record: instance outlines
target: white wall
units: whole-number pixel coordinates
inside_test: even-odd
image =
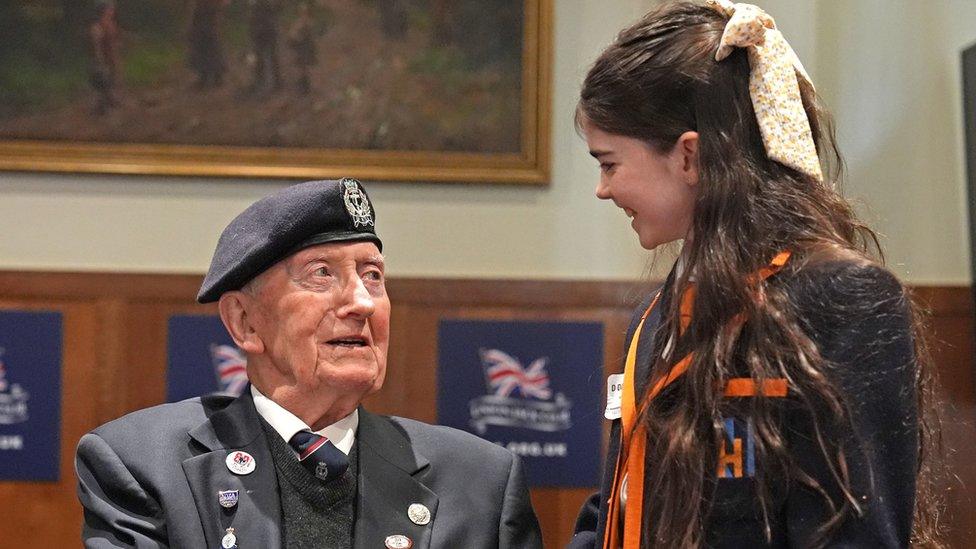
[[[960,63],[960,50],[976,41],[976,3],[971,0],[942,0],[930,3],[907,0],[820,1],[817,24],[819,32],[818,84],[837,119],[839,141],[850,167],[846,194],[859,203],[863,218],[879,230],[890,264],[907,279],[917,283],[969,283],[969,266]]]
[[[764,3],[795,47],[837,115],[850,169],[849,194],[867,201],[870,218],[885,235],[890,259],[909,281],[921,283],[965,283],[969,281],[965,243],[961,123],[957,50],[976,35],[964,22],[976,20],[976,5],[966,0],[926,3],[927,12],[907,0],[804,2],[770,0]],[[368,187],[378,210],[378,222],[393,276],[606,279],[633,279],[642,276],[648,257],[638,246],[626,218],[610,204],[599,202],[591,195],[598,172],[571,124],[578,86],[589,63],[622,27],[636,19],[652,2],[648,0],[555,0],[555,53],[553,121],[553,180],[548,188],[373,183]],[[229,219],[255,199],[285,184],[281,181],[219,180],[3,173],[0,177],[0,269],[91,270],[204,273],[219,232]],[[900,5],[885,12],[881,6]],[[924,42],[917,34],[924,27]]]

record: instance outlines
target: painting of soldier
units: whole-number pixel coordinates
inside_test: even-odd
[[[299,74],[297,88],[302,94],[309,94],[311,90],[311,72],[316,63],[316,36],[314,28],[314,20],[311,14],[310,2],[303,2],[299,5],[298,14],[288,34],[288,44],[294,58],[294,62]]]
[[[524,45],[527,0],[31,0],[0,0],[6,30],[0,33],[0,143],[50,142],[266,148],[509,154],[523,151]]]
[[[188,63],[197,75],[195,88],[200,89],[220,86],[223,81],[223,76],[227,68],[220,33],[222,11],[230,0],[196,0],[193,5],[189,32]]]
[[[96,94],[96,100],[93,114],[103,115],[110,109],[118,106],[117,87],[120,67],[119,48],[119,35],[114,2],[106,0],[97,2],[94,17],[89,29],[92,68],[91,73],[91,82]]]

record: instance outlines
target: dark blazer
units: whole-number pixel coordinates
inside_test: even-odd
[[[592,494],[584,504],[577,519],[574,536],[568,545],[568,549],[591,549],[603,547],[603,538],[608,518],[608,502],[612,488],[616,459],[620,449],[622,423],[620,419],[616,419],[611,422],[610,435],[600,492]],[[647,317],[638,344],[635,379],[640,380],[648,379],[656,332],[661,320],[661,312],[667,308],[669,299],[662,293],[663,299]],[[656,292],[652,292],[635,310],[626,334],[624,353],[624,357],[640,319]]]
[[[87,547],[219,547],[228,527],[232,527],[241,547],[277,548],[281,546],[281,509],[276,475],[267,439],[249,390],[239,398],[208,396],[141,410],[104,425],[85,435],[79,443],[76,460],[80,499],[84,509],[83,537]],[[505,449],[461,431],[400,418],[373,415],[361,409],[358,432],[359,474],[353,548],[382,548],[387,535],[402,534],[413,540],[413,548],[541,548],[541,536],[518,459]],[[251,474],[238,476],[229,471],[224,461],[231,450],[244,450],[253,456],[257,467]],[[413,524],[406,511],[412,503],[422,503],[433,515],[427,525]],[[239,490],[239,502],[232,510],[220,507],[216,493],[225,490]]]
[[[848,516],[830,535],[829,547],[907,547],[911,533],[918,461],[918,413],[914,387],[917,370],[910,328],[910,314],[903,288],[894,276],[882,267],[843,260],[831,260],[774,276],[770,284],[780,284],[796,305],[800,324],[830,366],[827,372],[849,410],[849,427],[824,432],[825,438],[844,441],[851,490],[859,502],[860,512]],[[771,479],[770,540],[766,538],[753,477],[711,479],[711,507],[703,525],[707,548],[812,547],[819,528],[832,514],[820,496],[797,482],[782,478]],[[819,482],[834,502],[841,502],[842,494],[813,436],[813,417],[792,393],[779,404],[786,445],[796,464]],[[570,549],[601,549],[607,520],[607,506],[620,444],[620,419],[612,423],[602,490],[586,501],[578,517]],[[661,303],[646,321],[639,340],[636,376],[640,395],[649,377],[650,359],[663,338],[656,337],[661,311],[666,309],[670,291],[670,276]],[[635,311],[625,342],[628,346],[639,318],[649,304],[650,296]]]

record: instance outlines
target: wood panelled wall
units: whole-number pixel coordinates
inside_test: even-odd
[[[78,546],[82,511],[76,499],[73,454],[78,438],[95,426],[136,409],[165,401],[166,321],[172,314],[215,313],[215,307],[196,305],[193,300],[202,278],[198,276],[79,273],[0,272],[0,309],[53,310],[63,313],[64,349],[62,394],[61,481],[54,483],[0,482],[0,547],[35,547]],[[604,322],[605,329],[605,363],[609,372],[621,368],[624,334],[632,307],[647,288],[646,284],[555,281],[440,280],[398,279],[387,283],[393,304],[391,349],[387,380],[382,391],[368,399],[365,405],[374,412],[401,415],[436,423],[437,322],[442,318],[505,319],[549,319]],[[947,406],[944,437],[956,479],[943,482],[953,547],[969,547],[976,534],[976,509],[967,488],[976,485],[976,426],[976,400],[973,370],[973,308],[968,287],[923,287],[915,292],[931,309],[930,330]],[[546,547],[562,547],[569,539],[576,513],[591,489],[533,489],[532,498],[543,528]]]

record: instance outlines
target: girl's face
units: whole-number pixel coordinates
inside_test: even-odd
[[[660,245],[687,237],[690,230],[697,191],[697,152],[698,136],[696,132],[685,132],[671,150],[665,153],[659,152],[649,144],[639,139],[608,133],[584,121],[583,132],[591,154],[600,164],[600,180],[595,192],[598,198],[613,201],[628,216],[643,248],[650,250]]]

